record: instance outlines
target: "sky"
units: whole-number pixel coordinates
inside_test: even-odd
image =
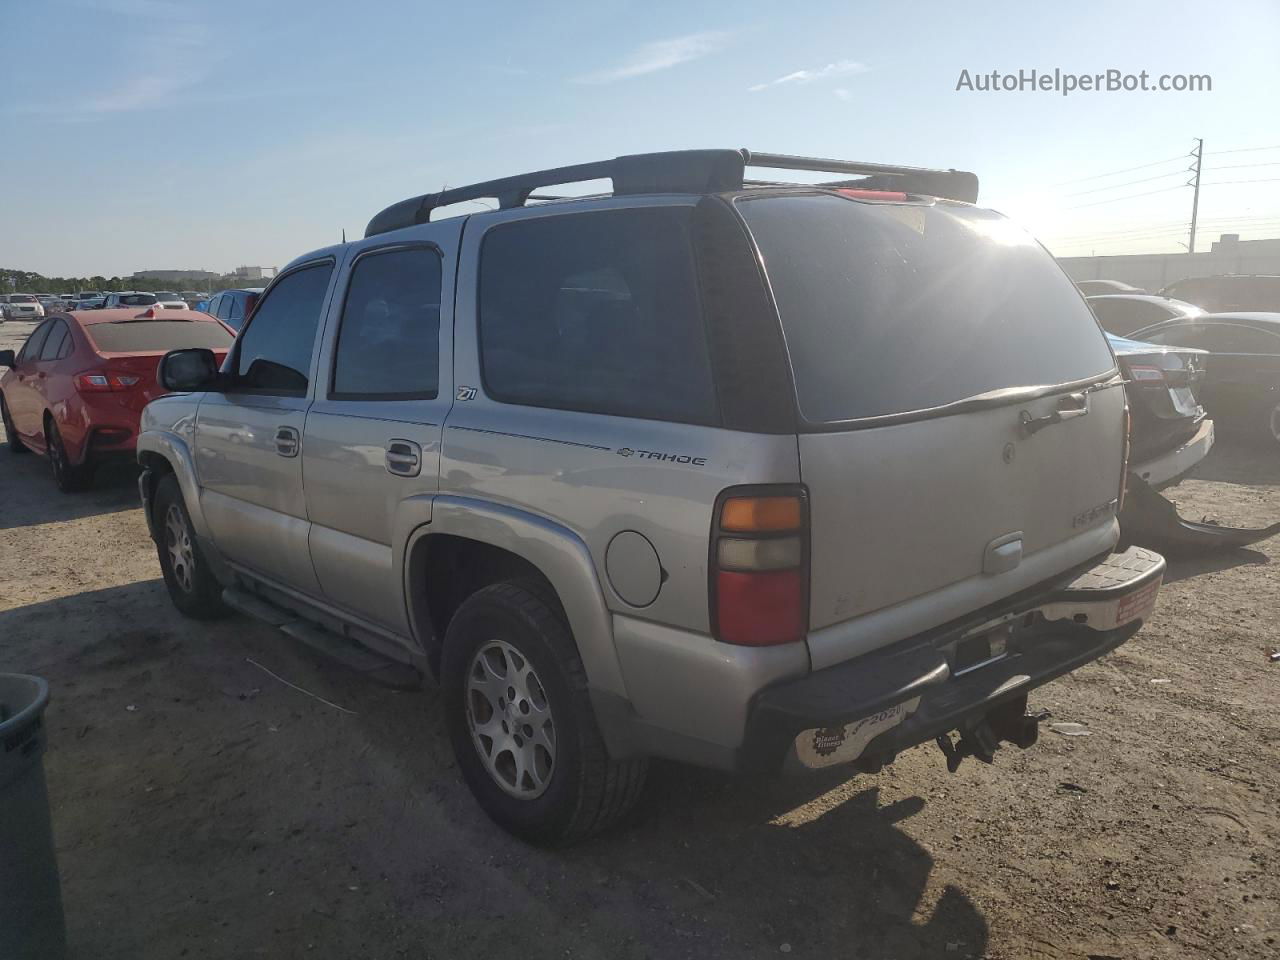
[[[360,235],[372,214],[403,197],[522,171],[652,150],[719,147],[973,170],[982,180],[980,202],[1019,220],[1059,255],[1181,251],[1193,201],[1185,173],[1196,137],[1206,140],[1198,248],[1227,231],[1249,238],[1280,236],[1280,1],[1240,0],[1212,8],[1178,0],[1044,4],[1001,2],[689,2],[598,0],[589,3],[375,0],[0,0],[0,254],[0,266],[57,275],[127,275],[139,270],[281,265],[311,249]],[[1211,92],[1015,92],[956,89],[963,75],[1057,70],[1208,74]]]

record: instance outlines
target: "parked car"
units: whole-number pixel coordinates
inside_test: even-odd
[[[45,314],[44,308],[34,295],[17,293],[4,296],[0,309],[8,320],[14,321],[33,320],[42,318]]]
[[[87,311],[91,310],[102,309],[105,302],[105,296],[91,297],[79,300],[72,304],[71,309],[75,311]]]
[[[1108,294],[1087,297],[1087,301],[1104,330],[1113,335],[1124,337],[1139,329],[1161,321],[1175,318],[1201,315],[1205,312],[1191,303],[1152,295]]]
[[[1189,278],[1174,282],[1163,289],[1160,294],[1193,303],[1211,313],[1264,312],[1280,312],[1280,275],[1220,275],[1216,276]]]
[[[34,450],[49,459],[57,487],[68,493],[88,486],[97,465],[107,459],[133,456],[140,414],[147,401],[161,394],[155,378],[155,368],[166,351],[179,347],[204,347],[223,357],[234,336],[226,327],[201,314],[140,313],[132,308],[56,315],[36,328],[16,356],[13,350],[0,351],[0,366],[8,367],[0,377],[0,411],[11,454]]]
[[[1243,312],[1239,313],[1218,313],[1167,321],[1136,332],[1134,338],[1153,343],[1197,348],[1207,351],[1204,380],[1200,395],[1207,410],[1222,427],[1230,426],[1261,433],[1280,444],[1280,313]]]
[[[1076,286],[1085,297],[1108,294],[1144,294],[1148,292],[1141,288],[1124,282],[1113,280],[1084,280],[1075,282]]]
[[[952,769],[969,754],[989,761],[1001,741],[1031,746],[1037,721],[1026,713],[1028,691],[1111,650],[1135,632],[1154,604],[1165,561],[1139,547],[1114,555],[1127,449],[1124,387],[1105,337],[1069,279],[1038,243],[996,213],[978,208],[973,174],[880,166],[850,187],[745,185],[745,164],[858,174],[863,165],[722,150],[643,155],[537,173],[409,199],[378,213],[361,240],[300,256],[269,285],[221,368],[207,350],[176,350],[160,366],[169,395],[147,405],[138,445],[143,499],[170,598],[189,617],[245,611],[357,663],[407,664],[441,680],[444,716],[463,777],[493,820],[526,838],[562,843],[598,831],[636,802],[650,755],[735,770],[879,769],[907,747],[937,741]],[[551,184],[610,177],[616,194],[524,206],[509,201]],[[430,221],[433,207],[501,194],[505,209]]]
[[[1130,470],[1155,488],[1179,478],[1209,453],[1214,443],[1214,424],[1197,398],[1196,392],[1204,377],[1205,351],[1172,346],[1165,346],[1107,335],[1125,378],[1131,421]]]
[[[207,300],[208,295],[197,291],[182,291],[179,297],[192,309],[197,309],[197,304],[203,301]]]
[[[239,329],[252,311],[265,288],[239,288],[221,291],[210,298],[201,309],[205,312],[222,320],[234,329]]]
[[[129,291],[107,293],[102,308],[106,309],[113,309],[127,307],[145,308],[154,305],[159,301],[153,293]]]

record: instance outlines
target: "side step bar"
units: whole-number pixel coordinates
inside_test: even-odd
[[[223,590],[222,599],[226,605],[239,612],[275,627],[287,635],[301,641],[317,652],[349,669],[385,686],[400,689],[413,689],[421,686],[421,675],[412,667],[384,656],[337,633],[280,607],[241,587],[232,586]]]

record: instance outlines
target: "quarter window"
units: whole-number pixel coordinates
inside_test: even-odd
[[[630,417],[697,423],[717,423],[718,417],[705,333],[698,299],[690,232],[691,207],[665,207],[550,216],[498,226],[487,235],[481,253],[479,318],[482,371],[487,393],[498,401]]]
[[[280,279],[265,298],[238,342],[236,368],[238,388],[242,389],[290,395],[305,394],[308,385],[311,358],[332,265],[330,261],[297,270]]]
[[[44,361],[52,361],[60,358],[68,334],[66,324],[62,321],[56,321],[44,343],[39,360]]]
[[[403,248],[368,254],[359,259],[352,270],[336,346],[331,397],[339,399],[431,399],[438,395],[441,281],[442,269],[440,256],[433,249]]]

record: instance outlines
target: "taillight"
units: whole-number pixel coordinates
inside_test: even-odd
[[[1130,380],[1138,382],[1163,382],[1165,378],[1165,372],[1161,367],[1144,364],[1131,364],[1127,367]]]
[[[712,533],[710,590],[714,635],[720,642],[756,646],[784,644],[802,640],[807,632],[808,567],[808,526],[807,501],[803,490],[795,487],[748,487],[728,489],[718,500]]]
[[[1123,509],[1126,496],[1131,444],[1130,436],[1131,430],[1131,416],[1128,404],[1126,400],[1123,410],[1123,450],[1120,488],[1117,503],[1117,514]]]
[[[127,390],[136,385],[140,381],[140,376],[110,371],[89,371],[77,375],[74,379],[76,390],[81,393],[104,392],[115,392]]]

